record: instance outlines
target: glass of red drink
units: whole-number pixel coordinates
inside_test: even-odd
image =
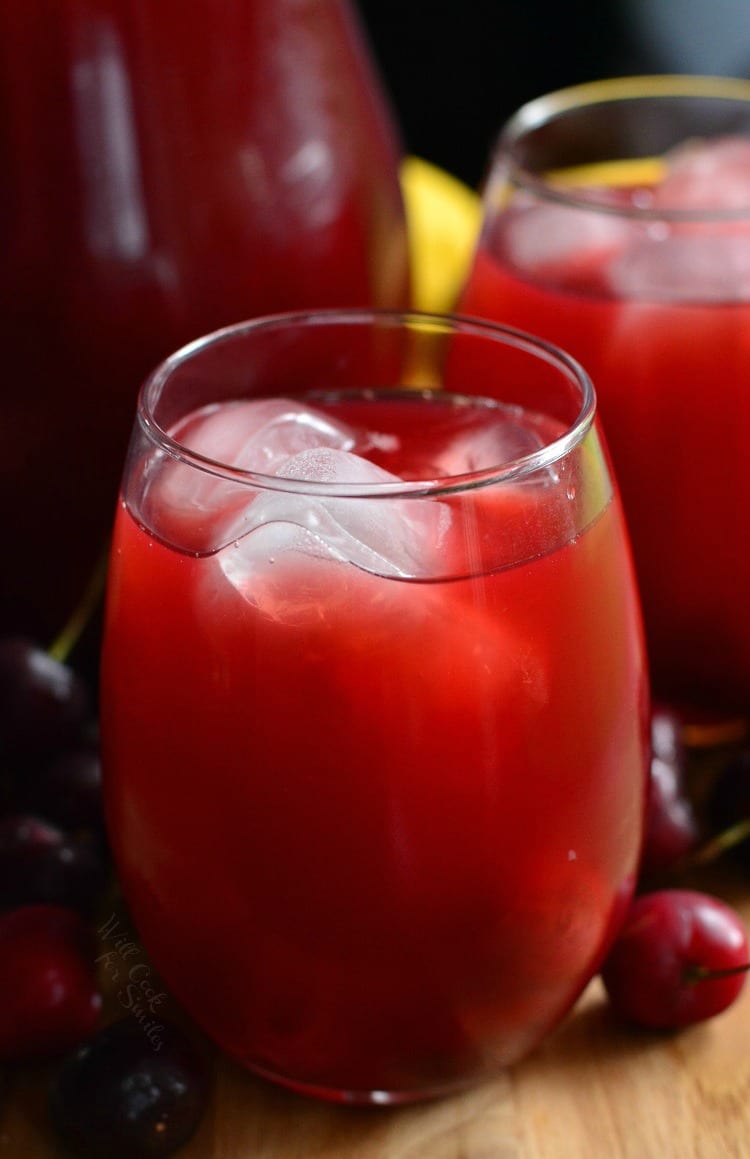
[[[641,835],[644,789],[644,665],[638,603],[620,507],[602,451],[591,383],[572,359],[531,338],[496,326],[428,315],[328,311],[270,317],[225,330],[183,349],[154,372],[142,391],[116,519],[104,642],[102,723],[108,821],[120,879],[142,939],[174,993],[220,1046],[253,1070],[303,1092],[341,1101],[388,1102],[424,1097],[477,1079],[522,1056],[563,1017],[599,966],[632,889]]]
[[[631,78],[596,83],[545,96],[518,111],[501,133],[486,183],[484,224],[473,270],[460,304],[463,311],[527,328],[562,346],[581,361],[593,378],[631,533],[643,604],[653,685],[661,696],[731,713],[750,709],[750,474],[746,468],[750,415],[747,392],[750,349],[750,82],[680,76]]]

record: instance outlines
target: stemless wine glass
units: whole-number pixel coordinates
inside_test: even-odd
[[[224,330],[183,349],[154,372],[141,394],[116,522],[105,630],[102,721],[108,822],[120,879],[140,935],[176,996],[220,1046],[256,1072],[307,1093],[341,1101],[390,1102],[428,1096],[477,1079],[526,1053],[568,1010],[601,961],[632,889],[641,835],[644,791],[644,668],[639,611],[627,540],[597,431],[592,385],[577,364],[548,345],[502,327],[434,316],[357,311],[280,315]]]
[[[670,76],[619,79],[586,85],[542,97],[518,111],[500,134],[485,188],[483,229],[471,276],[462,299],[461,310],[533,330],[574,354],[593,377],[633,540],[655,691],[665,697],[730,712],[750,710],[750,475],[746,467],[750,433],[750,82],[727,79]]]

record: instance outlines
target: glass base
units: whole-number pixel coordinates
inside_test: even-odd
[[[385,1090],[351,1090],[328,1087],[294,1080],[284,1075],[273,1072],[246,1060],[237,1060],[250,1072],[261,1078],[300,1095],[335,1104],[365,1107],[391,1107],[428,1101],[454,1094],[478,1084],[479,1079],[456,1082],[427,1089],[389,1091]]]

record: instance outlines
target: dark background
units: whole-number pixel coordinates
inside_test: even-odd
[[[360,0],[358,5],[408,150],[444,167],[474,186],[480,182],[492,142],[503,120],[524,101],[559,87],[608,76],[658,72],[679,72],[750,77],[750,0],[533,0]]]

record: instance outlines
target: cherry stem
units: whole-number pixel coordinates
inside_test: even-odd
[[[734,824],[712,838],[688,858],[688,865],[694,866],[707,864],[716,860],[719,856],[740,844],[750,837],[750,816]]]
[[[750,971],[750,962],[733,967],[719,968],[712,968],[695,964],[688,964],[683,971],[683,979],[686,984],[691,985],[707,980],[717,980],[734,976]]]
[[[50,656],[61,663],[65,663],[78,642],[103,594],[106,580],[109,551],[109,543],[101,553],[80,600],[60,632],[47,650]]]

